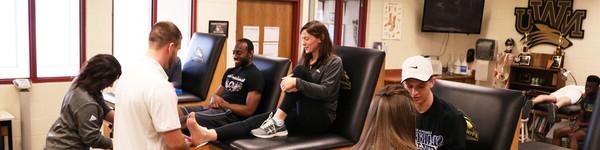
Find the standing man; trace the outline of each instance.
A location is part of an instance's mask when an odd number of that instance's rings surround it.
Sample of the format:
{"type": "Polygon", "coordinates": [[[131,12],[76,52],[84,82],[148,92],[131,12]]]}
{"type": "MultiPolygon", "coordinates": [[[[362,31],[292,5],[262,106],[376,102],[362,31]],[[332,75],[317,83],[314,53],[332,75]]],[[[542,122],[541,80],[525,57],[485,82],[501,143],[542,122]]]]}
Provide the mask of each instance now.
{"type": "Polygon", "coordinates": [[[116,113],[115,117],[114,136],[114,150],[130,150],[134,149],[153,150],[176,149],[188,149],[190,145],[186,140],[180,129],[180,125],[177,110],[177,97],[172,84],[168,82],[167,75],[164,70],[170,68],[170,64],[174,61],[178,50],[180,49],[182,36],[180,31],[172,22],[159,22],[154,24],[149,34],[149,47],[145,56],[136,62],[137,64],[124,68],[123,73],[115,88],[115,93],[118,100],[115,106],[116,113]]]}
{"type": "Polygon", "coordinates": [[[416,144],[419,150],[445,150],[466,149],[466,123],[463,114],[452,105],[446,102],[439,97],[434,96],[431,90],[435,83],[435,78],[432,77],[433,74],[431,62],[427,59],[421,56],[413,56],[405,60],[402,66],[402,78],[401,82],[404,88],[408,90],[418,113],[416,119],[416,144]]]}

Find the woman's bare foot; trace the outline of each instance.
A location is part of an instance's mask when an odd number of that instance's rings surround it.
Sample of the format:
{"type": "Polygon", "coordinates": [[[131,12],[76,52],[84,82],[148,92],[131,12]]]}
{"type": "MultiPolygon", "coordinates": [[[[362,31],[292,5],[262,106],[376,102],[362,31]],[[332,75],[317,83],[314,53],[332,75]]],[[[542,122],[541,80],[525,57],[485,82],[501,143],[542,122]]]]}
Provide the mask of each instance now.
{"type": "Polygon", "coordinates": [[[186,124],[187,124],[187,127],[191,135],[192,145],[197,146],[205,145],[208,141],[214,141],[217,139],[215,138],[211,138],[211,132],[206,128],[201,126],[196,122],[195,117],[195,113],[193,112],[188,115],[188,116],[186,124]]]}

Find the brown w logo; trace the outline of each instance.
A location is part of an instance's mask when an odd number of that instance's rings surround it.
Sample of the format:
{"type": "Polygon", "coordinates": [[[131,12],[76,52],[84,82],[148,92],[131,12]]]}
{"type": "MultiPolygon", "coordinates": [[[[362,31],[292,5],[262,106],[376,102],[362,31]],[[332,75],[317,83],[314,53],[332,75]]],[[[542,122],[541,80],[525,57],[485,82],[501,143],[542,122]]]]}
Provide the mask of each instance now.
{"type": "MultiPolygon", "coordinates": [[[[563,49],[565,49],[571,46],[572,46],[572,42],[566,38],[564,37],[562,38],[561,43],[557,43],[559,42],[558,40],[561,35],[560,36],[560,31],[559,31],[548,26],[548,25],[536,23],[535,26],[538,30],[530,33],[526,43],[529,48],[534,47],[540,44],[549,44],[557,46],[559,46],[563,49]]],[[[521,41],[524,41],[526,37],[524,35],[521,39],[521,41]]]]}

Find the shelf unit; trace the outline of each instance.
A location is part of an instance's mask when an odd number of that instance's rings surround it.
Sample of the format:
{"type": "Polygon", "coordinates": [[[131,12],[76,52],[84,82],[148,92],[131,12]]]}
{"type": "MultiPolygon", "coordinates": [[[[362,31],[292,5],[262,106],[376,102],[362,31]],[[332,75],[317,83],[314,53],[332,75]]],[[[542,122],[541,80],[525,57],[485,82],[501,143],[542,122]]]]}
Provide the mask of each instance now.
{"type": "Polygon", "coordinates": [[[550,93],[555,91],[565,86],[565,80],[561,78],[560,69],[550,68],[546,68],[547,66],[548,60],[552,58],[552,54],[532,53],[532,60],[531,65],[522,65],[512,64],[511,69],[509,83],[509,89],[520,90],[525,91],[529,90],[533,90],[542,91],[546,93],[550,93]],[[538,80],[537,82],[534,80],[538,80]]]}

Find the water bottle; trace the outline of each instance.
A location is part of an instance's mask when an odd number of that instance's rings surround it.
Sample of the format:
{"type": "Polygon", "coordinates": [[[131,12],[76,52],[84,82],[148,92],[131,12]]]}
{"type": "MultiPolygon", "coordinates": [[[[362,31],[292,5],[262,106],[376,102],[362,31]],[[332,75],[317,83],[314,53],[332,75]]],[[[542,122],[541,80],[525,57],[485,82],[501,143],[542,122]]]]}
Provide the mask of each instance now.
{"type": "Polygon", "coordinates": [[[457,57],[454,62],[454,74],[461,74],[461,64],[460,57],[457,57]]]}
{"type": "Polygon", "coordinates": [[[466,57],[461,63],[460,68],[460,73],[463,75],[468,75],[468,66],[466,61],[466,57]]]}

